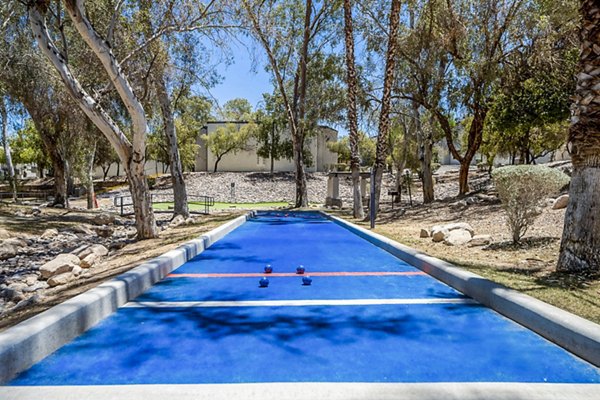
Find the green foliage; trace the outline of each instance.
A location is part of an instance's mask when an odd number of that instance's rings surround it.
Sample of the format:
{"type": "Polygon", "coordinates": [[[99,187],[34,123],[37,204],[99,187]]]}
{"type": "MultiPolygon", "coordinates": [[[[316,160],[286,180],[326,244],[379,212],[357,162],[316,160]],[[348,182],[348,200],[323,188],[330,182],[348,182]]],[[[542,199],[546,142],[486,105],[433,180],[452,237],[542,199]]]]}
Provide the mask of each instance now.
{"type": "MultiPolygon", "coordinates": [[[[212,104],[206,97],[191,95],[180,97],[174,107],[175,124],[177,135],[179,152],[184,170],[193,170],[195,166],[195,159],[198,148],[197,139],[199,132],[206,124],[210,117],[212,109],[212,104]]],[[[162,126],[162,119],[156,125],[152,132],[148,137],[147,151],[149,158],[166,164],[170,163],[169,148],[162,126]]]]}
{"type": "Polygon", "coordinates": [[[43,142],[31,119],[27,119],[23,128],[18,130],[13,138],[11,138],[10,143],[13,161],[14,164],[26,164],[33,163],[45,169],[51,165],[47,152],[44,151],[43,142]]]}
{"type": "Polygon", "coordinates": [[[517,243],[525,234],[536,218],[540,213],[540,208],[545,201],[547,196],[557,193],[562,188],[569,183],[569,177],[559,170],[543,166],[527,165],[509,166],[496,169],[492,174],[494,182],[504,209],[507,215],[507,224],[512,234],[513,242],[517,243]]]}
{"type": "Polygon", "coordinates": [[[224,105],[221,113],[221,117],[226,121],[249,121],[252,117],[252,106],[248,100],[244,98],[238,98],[227,101],[224,105]]]}
{"type": "MultiPolygon", "coordinates": [[[[369,137],[363,132],[359,130],[359,151],[361,162],[360,166],[370,166],[374,163],[376,148],[376,143],[373,139],[369,137]]],[[[338,160],[340,164],[350,164],[350,156],[349,137],[345,136],[335,142],[328,142],[327,145],[328,149],[333,152],[338,154],[338,160]]]]}

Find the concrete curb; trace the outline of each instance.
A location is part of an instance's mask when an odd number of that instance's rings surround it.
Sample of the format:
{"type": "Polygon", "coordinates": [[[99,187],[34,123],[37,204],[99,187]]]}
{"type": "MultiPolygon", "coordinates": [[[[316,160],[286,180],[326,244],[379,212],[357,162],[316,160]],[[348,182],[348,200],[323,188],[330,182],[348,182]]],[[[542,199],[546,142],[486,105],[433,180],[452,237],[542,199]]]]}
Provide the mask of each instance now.
{"type": "Polygon", "coordinates": [[[0,387],[0,398],[14,400],[112,400],[116,399],[139,400],[161,400],[166,399],[189,400],[207,399],[214,400],[380,400],[563,400],[586,400],[597,399],[598,385],[592,384],[515,383],[511,382],[485,383],[371,383],[367,382],[345,383],[292,382],[286,383],[188,384],[166,385],[162,384],[144,385],[61,386],[16,386],[0,387]]]}
{"type": "Polygon", "coordinates": [[[33,365],[116,311],[120,307],[146,290],[172,271],[200,253],[227,234],[244,223],[251,216],[251,212],[226,223],[199,237],[183,244],[177,248],[138,266],[97,287],[68,300],[50,309],[0,333],[0,383],[6,382],[33,365]]]}
{"type": "Polygon", "coordinates": [[[553,306],[529,296],[488,280],[480,276],[457,267],[449,263],[427,255],[376,233],[370,231],[337,217],[321,212],[324,216],[377,246],[487,306],[544,337],[594,365],[600,368],[600,325],[553,306]]]}

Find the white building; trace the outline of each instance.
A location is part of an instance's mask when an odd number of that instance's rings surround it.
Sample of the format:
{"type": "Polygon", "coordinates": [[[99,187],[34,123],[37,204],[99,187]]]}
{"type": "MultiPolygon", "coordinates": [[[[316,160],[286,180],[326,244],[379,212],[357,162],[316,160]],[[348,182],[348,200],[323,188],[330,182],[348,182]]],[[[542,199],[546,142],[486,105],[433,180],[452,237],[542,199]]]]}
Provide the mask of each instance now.
{"type": "MultiPolygon", "coordinates": [[[[270,171],[270,159],[261,158],[257,154],[257,144],[255,139],[251,138],[247,145],[247,149],[224,155],[218,164],[218,172],[251,172],[270,171]]],[[[318,135],[306,139],[306,144],[312,155],[313,165],[305,169],[309,172],[327,172],[330,166],[337,163],[338,155],[328,149],[327,142],[337,141],[338,133],[335,129],[324,126],[319,126],[318,135]]],[[[216,158],[207,147],[205,141],[200,138],[204,133],[209,135],[219,128],[231,122],[223,121],[208,122],[197,138],[198,150],[196,154],[195,171],[213,171],[216,158]]],[[[274,170],[282,172],[295,171],[293,160],[284,159],[274,161],[274,170]]],[[[239,128],[247,122],[234,122],[239,128]]]]}

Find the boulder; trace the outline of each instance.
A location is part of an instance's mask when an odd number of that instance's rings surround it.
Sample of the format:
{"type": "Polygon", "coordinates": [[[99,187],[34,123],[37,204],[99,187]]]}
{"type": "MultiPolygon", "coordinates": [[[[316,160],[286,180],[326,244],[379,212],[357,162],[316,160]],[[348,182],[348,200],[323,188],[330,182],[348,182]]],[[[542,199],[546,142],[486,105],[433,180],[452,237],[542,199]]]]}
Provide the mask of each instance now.
{"type": "Polygon", "coordinates": [[[70,252],[70,254],[73,254],[79,257],[80,258],[82,258],[81,255],[83,251],[90,247],[90,244],[83,244],[70,252]]]}
{"type": "Polygon", "coordinates": [[[53,287],[66,284],[67,283],[75,279],[76,278],[74,274],[70,272],[65,272],[67,273],[62,273],[51,277],[47,282],[48,282],[49,287],[53,287]]]}
{"type": "Polygon", "coordinates": [[[25,277],[25,282],[28,286],[32,286],[35,285],[38,281],[38,276],[36,275],[29,275],[25,277]]]}
{"type": "Polygon", "coordinates": [[[420,238],[428,238],[429,236],[429,231],[425,229],[421,229],[420,232],[420,238]]]}
{"type": "Polygon", "coordinates": [[[444,225],[443,228],[449,231],[458,230],[466,230],[470,232],[471,236],[475,236],[475,232],[474,230],[470,225],[470,224],[462,222],[457,222],[459,223],[455,223],[444,225]]]}
{"type": "Polygon", "coordinates": [[[101,256],[95,253],[90,253],[81,260],[80,266],[83,268],[90,268],[97,263],[101,256]]]}
{"type": "Polygon", "coordinates": [[[434,242],[440,242],[444,241],[449,233],[449,231],[445,229],[439,229],[433,231],[431,236],[432,236],[433,243],[434,242]]]}
{"type": "Polygon", "coordinates": [[[485,246],[490,244],[492,242],[492,238],[491,235],[475,235],[468,244],[469,247],[485,246]]]}
{"type": "Polygon", "coordinates": [[[93,223],[97,225],[107,225],[111,224],[115,222],[115,216],[111,214],[107,213],[99,213],[93,217],[93,223]]]}
{"type": "Polygon", "coordinates": [[[74,267],[80,265],[80,258],[72,254],[59,254],[56,258],[48,262],[40,267],[42,278],[47,279],[63,273],[70,273],[74,267]]]}
{"type": "Polygon", "coordinates": [[[170,221],[169,226],[172,227],[176,227],[181,225],[185,223],[185,220],[183,216],[179,215],[177,215],[170,221]]]}
{"type": "Polygon", "coordinates": [[[463,245],[469,242],[472,238],[471,234],[468,230],[462,229],[457,229],[450,231],[443,243],[450,246],[458,246],[463,245]]]}
{"type": "Polygon", "coordinates": [[[91,236],[96,234],[90,227],[84,224],[80,224],[82,225],[76,225],[72,227],[71,228],[72,231],[76,233],[80,233],[85,235],[89,235],[91,236]]]}
{"type": "Polygon", "coordinates": [[[5,243],[1,243],[3,244],[0,244],[0,260],[6,260],[8,259],[16,256],[17,252],[16,248],[13,245],[5,243]]]}
{"type": "Polygon", "coordinates": [[[552,209],[556,210],[559,209],[563,209],[567,207],[569,199],[569,196],[570,195],[566,194],[559,197],[553,202],[552,209]]]}
{"type": "Polygon", "coordinates": [[[11,233],[5,229],[1,228],[0,229],[0,239],[8,239],[12,237],[11,233]]]}
{"type": "Polygon", "coordinates": [[[92,254],[94,254],[98,256],[106,256],[109,252],[107,248],[104,246],[100,244],[96,244],[89,246],[77,254],[80,259],[83,259],[87,257],[92,254]]]}
{"type": "Polygon", "coordinates": [[[16,248],[23,248],[28,246],[27,242],[25,240],[17,238],[10,238],[5,240],[4,241],[3,239],[2,244],[7,244],[12,246],[16,248]]]}
{"type": "Polygon", "coordinates": [[[193,217],[189,217],[185,220],[185,224],[188,225],[193,224],[195,220],[194,219],[193,217]]]}
{"type": "Polygon", "coordinates": [[[113,235],[114,231],[114,229],[113,228],[106,225],[101,225],[103,226],[96,226],[92,228],[98,236],[105,238],[107,238],[113,235]]]}
{"type": "Polygon", "coordinates": [[[468,203],[465,200],[461,200],[454,203],[451,203],[449,206],[450,209],[455,211],[459,211],[464,209],[468,207],[468,203]]]}
{"type": "Polygon", "coordinates": [[[58,236],[59,233],[57,229],[51,228],[50,229],[46,229],[40,237],[42,239],[51,239],[57,236],[58,236]]]}

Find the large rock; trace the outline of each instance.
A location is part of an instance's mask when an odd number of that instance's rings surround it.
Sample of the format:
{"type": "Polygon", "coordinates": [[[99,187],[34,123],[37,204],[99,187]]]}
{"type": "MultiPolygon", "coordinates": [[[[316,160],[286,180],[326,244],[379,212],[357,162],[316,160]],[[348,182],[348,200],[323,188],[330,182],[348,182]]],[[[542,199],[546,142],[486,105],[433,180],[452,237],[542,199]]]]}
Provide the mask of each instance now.
{"type": "Polygon", "coordinates": [[[56,258],[48,262],[40,267],[42,278],[47,279],[63,273],[70,273],[74,268],[80,264],[80,258],[72,254],[59,254],[56,258]]]}
{"type": "Polygon", "coordinates": [[[439,229],[433,230],[432,235],[432,241],[435,242],[440,242],[444,241],[449,233],[449,231],[445,229],[441,228],[439,229]]]}
{"type": "Polygon", "coordinates": [[[40,237],[42,239],[51,239],[57,236],[58,236],[59,233],[57,229],[51,228],[50,229],[46,229],[40,237]]]}
{"type": "Polygon", "coordinates": [[[444,239],[444,244],[452,246],[458,246],[463,245],[469,242],[472,238],[471,234],[468,230],[462,229],[456,229],[451,231],[450,231],[445,240],[444,239]]]}
{"type": "Polygon", "coordinates": [[[468,230],[472,237],[476,234],[475,233],[474,229],[470,226],[470,224],[462,222],[458,222],[460,223],[455,223],[444,225],[443,228],[449,231],[458,230],[468,230]]]}
{"type": "Polygon", "coordinates": [[[89,246],[81,251],[77,256],[81,259],[83,259],[87,257],[92,254],[94,254],[101,257],[107,255],[109,251],[106,247],[100,244],[96,244],[89,246]]]}
{"type": "Polygon", "coordinates": [[[115,222],[115,216],[111,214],[107,213],[101,213],[94,216],[93,220],[94,224],[99,225],[106,225],[111,224],[115,222]]]}
{"type": "Polygon", "coordinates": [[[112,236],[114,232],[114,228],[111,227],[106,225],[101,225],[103,226],[96,226],[92,228],[98,236],[105,238],[112,236]]]}
{"type": "Polygon", "coordinates": [[[76,277],[73,273],[69,272],[67,272],[52,277],[47,281],[49,286],[52,287],[63,285],[71,281],[73,281],[76,277]]]}
{"type": "Polygon", "coordinates": [[[8,259],[16,256],[17,252],[16,248],[13,245],[5,243],[1,243],[3,244],[0,244],[0,260],[6,260],[8,259]]]}
{"type": "Polygon", "coordinates": [[[179,215],[178,215],[173,218],[173,219],[169,224],[170,227],[176,227],[181,225],[185,223],[185,219],[183,216],[179,215]]]}
{"type": "Polygon", "coordinates": [[[90,268],[94,265],[99,261],[100,257],[99,255],[95,253],[90,253],[92,254],[89,254],[81,260],[80,266],[83,268],[90,268]]]}
{"type": "Polygon", "coordinates": [[[0,229],[0,239],[8,239],[12,237],[11,233],[5,229],[1,228],[0,229]]]}
{"type": "Polygon", "coordinates": [[[27,242],[25,240],[17,238],[10,238],[5,240],[4,241],[3,239],[2,244],[7,244],[12,246],[16,248],[23,248],[28,246],[27,242]]]}
{"type": "Polygon", "coordinates": [[[566,194],[559,197],[553,202],[552,209],[556,210],[557,209],[563,209],[567,207],[569,199],[569,196],[570,195],[566,194]]]}
{"type": "Polygon", "coordinates": [[[491,235],[475,235],[468,244],[469,247],[485,246],[490,244],[492,242],[492,238],[491,235]]]}
{"type": "Polygon", "coordinates": [[[81,225],[75,225],[71,227],[71,230],[76,233],[80,233],[86,235],[92,236],[96,234],[90,227],[84,224],[79,224],[81,225]]]}

